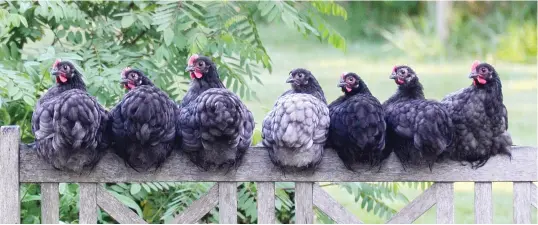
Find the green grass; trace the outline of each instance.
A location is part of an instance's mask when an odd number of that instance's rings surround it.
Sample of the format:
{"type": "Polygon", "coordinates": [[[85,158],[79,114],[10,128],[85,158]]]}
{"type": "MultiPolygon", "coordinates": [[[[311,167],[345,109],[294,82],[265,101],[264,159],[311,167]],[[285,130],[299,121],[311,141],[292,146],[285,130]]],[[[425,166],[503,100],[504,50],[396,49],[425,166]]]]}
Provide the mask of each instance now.
{"type": "MultiPolygon", "coordinates": [[[[256,128],[261,130],[261,122],[279,95],[290,87],[284,82],[293,68],[302,67],[311,70],[320,83],[326,95],[328,102],[332,101],[342,94],[336,84],[341,73],[345,71],[352,71],[358,73],[365,81],[373,93],[380,101],[384,101],[395,91],[396,87],[393,81],[388,79],[391,70],[395,64],[406,64],[412,67],[418,73],[428,98],[440,100],[445,95],[470,85],[472,81],[467,78],[474,57],[462,57],[460,61],[422,63],[410,60],[400,54],[384,51],[381,44],[359,43],[348,44],[349,50],[345,53],[311,39],[304,39],[298,36],[288,36],[291,32],[273,27],[261,28],[262,36],[274,65],[272,75],[265,71],[262,75],[263,85],[251,83],[251,87],[255,90],[260,101],[251,101],[245,102],[253,113],[257,123],[256,128]]],[[[537,108],[537,80],[536,65],[509,64],[491,59],[487,59],[496,69],[500,75],[503,83],[504,102],[508,109],[509,115],[509,129],[515,144],[536,146],[537,108]]],[[[474,223],[474,189],[472,183],[455,183],[455,213],[456,223],[474,223]]],[[[494,223],[512,223],[512,183],[493,183],[494,223]]],[[[361,209],[359,204],[354,202],[352,197],[344,190],[337,187],[327,187],[326,190],[336,199],[365,223],[382,223],[386,221],[361,209]]],[[[415,223],[435,223],[435,206],[418,219],[415,223]]],[[[423,191],[405,188],[404,193],[411,201],[423,191]]],[[[391,206],[398,210],[405,206],[401,203],[391,203],[391,206]]],[[[533,209],[533,223],[537,222],[535,209],[533,209]]]]}

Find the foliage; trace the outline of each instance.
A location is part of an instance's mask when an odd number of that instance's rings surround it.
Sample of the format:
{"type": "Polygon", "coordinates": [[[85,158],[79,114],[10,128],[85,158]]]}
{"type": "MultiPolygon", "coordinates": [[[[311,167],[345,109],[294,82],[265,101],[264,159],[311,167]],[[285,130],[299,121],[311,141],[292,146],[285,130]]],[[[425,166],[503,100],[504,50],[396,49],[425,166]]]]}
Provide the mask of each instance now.
{"type": "Polygon", "coordinates": [[[381,34],[389,43],[389,47],[399,49],[415,59],[440,58],[447,57],[454,58],[463,55],[470,55],[478,57],[495,57],[502,60],[523,63],[536,63],[536,48],[537,44],[536,33],[537,22],[536,17],[536,5],[532,2],[455,2],[450,14],[449,27],[450,32],[447,43],[443,43],[437,38],[433,20],[426,15],[412,16],[400,16],[402,23],[392,28],[378,28],[381,34]]]}
{"type": "Polygon", "coordinates": [[[326,25],[321,15],[328,14],[346,19],[346,11],[334,2],[240,2],[226,1],[212,2],[200,1],[160,2],[130,1],[58,1],[8,2],[0,1],[0,74],[0,124],[19,124],[23,129],[23,141],[31,141],[30,123],[31,111],[36,101],[53,82],[48,70],[56,58],[75,61],[84,75],[90,94],[94,95],[105,107],[110,107],[118,101],[123,92],[118,84],[120,70],[127,66],[140,68],[176,101],[180,101],[187,87],[188,77],[184,72],[187,57],[195,52],[213,57],[225,85],[246,99],[256,99],[256,93],[248,86],[247,79],[261,83],[260,70],[272,71],[272,63],[259,35],[255,18],[270,22],[281,22],[303,34],[314,36],[345,51],[345,40],[336,32],[326,25]]]}

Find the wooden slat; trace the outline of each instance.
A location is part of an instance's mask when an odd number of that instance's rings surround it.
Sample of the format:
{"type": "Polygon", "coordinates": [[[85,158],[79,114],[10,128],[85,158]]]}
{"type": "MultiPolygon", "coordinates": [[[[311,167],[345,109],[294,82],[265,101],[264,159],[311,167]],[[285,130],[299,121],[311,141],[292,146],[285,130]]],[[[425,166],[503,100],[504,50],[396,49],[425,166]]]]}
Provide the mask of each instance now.
{"type": "Polygon", "coordinates": [[[192,203],[189,207],[175,217],[170,223],[173,224],[195,224],[204,216],[214,208],[218,205],[219,185],[215,184],[208,192],[208,193],[192,203]]]}
{"type": "Polygon", "coordinates": [[[436,201],[436,190],[438,184],[434,184],[402,209],[386,223],[393,224],[411,224],[433,206],[435,205],[436,201]]]}
{"type": "Polygon", "coordinates": [[[316,207],[322,211],[334,221],[339,224],[362,224],[363,222],[361,221],[354,215],[350,212],[334,199],[324,190],[318,185],[314,183],[313,190],[313,203],[316,207]]]}
{"type": "Polygon", "coordinates": [[[21,182],[95,182],[99,183],[114,182],[187,181],[236,181],[240,182],[253,181],[269,181],[280,182],[284,181],[319,182],[364,182],[385,181],[389,182],[412,181],[432,181],[436,182],[475,181],[493,182],[502,181],[534,181],[538,176],[537,171],[530,168],[537,168],[537,149],[533,147],[512,147],[512,160],[505,156],[495,156],[490,159],[487,164],[476,171],[469,166],[463,166],[458,162],[448,161],[436,164],[435,170],[409,168],[404,172],[398,159],[392,154],[384,163],[381,170],[368,170],[369,165],[359,165],[354,169],[361,174],[354,173],[345,168],[341,160],[332,149],[327,149],[324,154],[324,159],[314,172],[308,171],[283,175],[281,171],[271,163],[266,149],[261,147],[251,147],[246,153],[242,163],[237,170],[216,172],[212,171],[204,171],[193,165],[183,153],[174,152],[158,171],[138,172],[124,166],[123,161],[117,156],[113,154],[106,154],[90,174],[80,175],[56,170],[38,158],[35,152],[22,149],[20,169],[21,182]]]}
{"type": "Polygon", "coordinates": [[[513,222],[517,224],[531,224],[531,213],[530,208],[531,204],[530,200],[531,196],[531,192],[530,190],[531,186],[531,182],[513,182],[513,210],[513,222]]]}
{"type": "Polygon", "coordinates": [[[99,185],[97,188],[97,203],[99,207],[108,213],[115,220],[120,223],[131,224],[148,224],[142,219],[134,212],[129,208],[124,205],[104,188],[104,187],[99,185]]]}
{"type": "Polygon", "coordinates": [[[475,223],[480,224],[493,224],[493,213],[492,206],[493,208],[492,195],[492,182],[477,182],[474,184],[475,190],[475,203],[474,201],[475,209],[475,223]]]}
{"type": "Polygon", "coordinates": [[[80,224],[96,224],[97,222],[98,211],[97,200],[97,185],[99,184],[93,183],[80,183],[79,188],[80,196],[79,194],[80,201],[79,218],[80,224]]]}
{"type": "Polygon", "coordinates": [[[531,187],[531,205],[538,209],[538,186],[537,188],[536,184],[532,184],[531,187]]]}
{"type": "Polygon", "coordinates": [[[313,183],[309,182],[296,182],[295,185],[295,223],[300,224],[313,224],[314,220],[313,201],[313,183]]]}
{"type": "Polygon", "coordinates": [[[219,190],[219,224],[237,224],[237,182],[219,182],[218,186],[219,190]]]}
{"type": "Polygon", "coordinates": [[[0,201],[0,223],[7,224],[16,224],[20,223],[20,211],[19,186],[19,151],[20,131],[18,126],[2,126],[0,130],[0,195],[2,198],[0,201]]]}
{"type": "Polygon", "coordinates": [[[60,206],[59,201],[59,183],[41,183],[41,222],[44,224],[59,224],[59,210],[60,206]]]}
{"type": "Polygon", "coordinates": [[[259,224],[276,224],[275,207],[275,182],[257,182],[257,202],[258,218],[257,220],[259,224]]]}
{"type": "Polygon", "coordinates": [[[454,190],[453,183],[449,182],[443,182],[441,183],[437,183],[436,196],[437,214],[437,224],[454,224],[454,190]]]}

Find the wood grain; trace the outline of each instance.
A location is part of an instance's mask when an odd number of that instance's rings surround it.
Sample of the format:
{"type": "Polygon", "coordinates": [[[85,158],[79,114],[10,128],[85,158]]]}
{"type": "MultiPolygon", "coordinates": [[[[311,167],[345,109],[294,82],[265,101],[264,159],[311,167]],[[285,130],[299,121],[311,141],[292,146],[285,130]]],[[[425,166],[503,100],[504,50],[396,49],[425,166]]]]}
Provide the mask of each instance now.
{"type": "Polygon", "coordinates": [[[391,224],[411,224],[428,210],[435,205],[436,201],[436,194],[437,184],[434,184],[402,209],[386,223],[391,224]]]}
{"type": "Polygon", "coordinates": [[[313,183],[309,182],[296,182],[295,185],[295,224],[313,224],[314,220],[313,201],[313,183]]]}
{"type": "Polygon", "coordinates": [[[276,224],[275,207],[275,182],[256,182],[257,190],[257,199],[258,221],[257,219],[258,224],[276,224]]]}
{"type": "Polygon", "coordinates": [[[440,183],[436,183],[436,198],[437,212],[436,216],[437,220],[437,224],[454,224],[454,187],[452,182],[442,182],[440,183]]]}
{"type": "Polygon", "coordinates": [[[177,215],[170,223],[173,224],[194,224],[198,222],[201,218],[218,205],[219,195],[219,185],[215,184],[208,192],[208,193],[192,203],[189,207],[182,212],[177,215]]]}
{"type": "Polygon", "coordinates": [[[218,184],[219,192],[219,224],[237,224],[237,182],[221,182],[218,184]]]}
{"type": "Polygon", "coordinates": [[[531,205],[532,205],[536,208],[538,208],[538,186],[537,186],[534,184],[532,184],[531,187],[531,205]]]}
{"type": "Polygon", "coordinates": [[[19,155],[20,131],[18,126],[2,126],[0,130],[0,195],[2,199],[0,202],[0,223],[7,224],[16,224],[20,223],[20,211],[19,186],[19,155]]]}
{"type": "Polygon", "coordinates": [[[124,205],[104,188],[103,186],[99,185],[97,188],[97,204],[113,218],[119,223],[124,224],[122,223],[129,224],[148,224],[128,207],[124,205]]]}
{"type": "Polygon", "coordinates": [[[339,224],[362,224],[363,222],[359,220],[356,216],[345,208],[333,198],[324,190],[318,185],[314,183],[313,190],[313,203],[318,209],[322,211],[334,221],[339,224]]]}
{"type": "Polygon", "coordinates": [[[475,203],[474,201],[475,209],[475,223],[480,224],[493,224],[493,212],[492,207],[493,209],[492,194],[492,182],[477,182],[474,184],[475,198],[475,203]]]}
{"type": "Polygon", "coordinates": [[[42,183],[41,186],[41,222],[45,224],[59,224],[59,214],[60,216],[59,210],[60,206],[59,199],[59,183],[42,183]]]}
{"type": "Polygon", "coordinates": [[[99,184],[93,183],[79,183],[79,190],[80,194],[79,196],[80,200],[79,219],[79,224],[96,224],[97,222],[98,211],[97,198],[97,185],[99,184]]]}
{"type": "Polygon", "coordinates": [[[416,181],[452,182],[459,181],[500,181],[537,181],[537,151],[536,147],[512,147],[512,160],[504,156],[493,156],[486,165],[478,169],[472,169],[468,166],[462,166],[459,162],[447,161],[436,164],[431,173],[428,168],[421,169],[409,168],[405,172],[393,153],[383,164],[381,170],[367,168],[359,166],[355,168],[361,175],[351,172],[344,167],[341,160],[331,148],[326,150],[322,162],[313,173],[309,171],[287,174],[283,177],[281,171],[270,162],[266,148],[258,147],[251,147],[247,152],[239,168],[228,172],[224,171],[203,171],[193,164],[181,153],[174,152],[158,171],[152,172],[138,172],[126,167],[119,157],[113,154],[106,154],[91,173],[82,175],[56,170],[38,158],[35,152],[23,148],[21,152],[20,175],[21,182],[96,182],[100,183],[113,182],[137,182],[170,181],[271,181],[279,182],[284,181],[319,182],[368,182],[383,181],[387,182],[416,181]]]}
{"type": "Polygon", "coordinates": [[[531,196],[531,192],[530,190],[532,182],[513,182],[513,222],[516,224],[531,224],[531,201],[530,203],[531,196]]]}

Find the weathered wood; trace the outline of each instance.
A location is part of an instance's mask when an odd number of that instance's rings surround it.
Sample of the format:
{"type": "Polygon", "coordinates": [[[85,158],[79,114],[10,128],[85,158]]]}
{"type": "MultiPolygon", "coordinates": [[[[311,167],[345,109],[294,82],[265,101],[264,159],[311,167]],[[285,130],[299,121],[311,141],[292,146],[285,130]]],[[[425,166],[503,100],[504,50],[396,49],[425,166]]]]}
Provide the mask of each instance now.
{"type": "Polygon", "coordinates": [[[313,190],[313,203],[318,209],[322,211],[334,221],[339,224],[362,224],[363,222],[361,221],[354,215],[346,209],[339,203],[334,199],[324,190],[318,185],[314,183],[313,190]]]}
{"type": "Polygon", "coordinates": [[[129,208],[124,205],[103,187],[100,184],[97,188],[97,203],[101,209],[105,211],[113,218],[118,222],[124,224],[122,223],[129,224],[148,224],[142,219],[134,212],[129,208]]]}
{"type": "Polygon", "coordinates": [[[99,184],[93,183],[79,183],[79,190],[80,194],[79,196],[80,200],[79,219],[79,224],[96,224],[97,222],[98,211],[97,198],[97,185],[99,184]]]}
{"type": "Polygon", "coordinates": [[[393,224],[411,224],[433,206],[435,205],[436,201],[436,194],[437,184],[434,184],[402,209],[386,223],[393,224]]]}
{"type": "Polygon", "coordinates": [[[313,224],[314,220],[313,201],[313,183],[309,182],[296,182],[295,185],[295,223],[300,224],[313,224]]]}
{"type": "Polygon", "coordinates": [[[2,196],[0,203],[0,223],[7,224],[16,224],[20,223],[20,210],[19,187],[19,153],[20,131],[18,126],[2,126],[0,130],[0,196],[2,196]]]}
{"type": "Polygon", "coordinates": [[[59,210],[60,206],[59,201],[59,183],[41,183],[41,222],[44,224],[59,224],[59,210]]]}
{"type": "Polygon", "coordinates": [[[538,209],[538,186],[535,185],[537,184],[532,184],[531,187],[531,205],[538,209]]]}
{"type": "Polygon", "coordinates": [[[480,224],[493,224],[493,213],[492,206],[493,208],[492,197],[492,182],[477,182],[474,184],[475,190],[475,203],[474,201],[475,207],[475,223],[480,224]]]}
{"type": "Polygon", "coordinates": [[[531,192],[530,190],[532,182],[513,182],[513,222],[516,224],[531,224],[531,201],[530,203],[531,196],[531,192]]]}
{"type": "Polygon", "coordinates": [[[437,184],[436,190],[437,212],[436,216],[437,220],[437,224],[454,224],[454,188],[453,183],[449,182],[442,182],[437,184]]]}
{"type": "Polygon", "coordinates": [[[257,200],[258,220],[257,220],[259,224],[276,224],[275,207],[275,182],[257,182],[257,200]]]}
{"type": "Polygon", "coordinates": [[[235,182],[218,182],[219,194],[219,224],[237,224],[237,183],[235,182]]]}
{"type": "Polygon", "coordinates": [[[201,197],[197,200],[192,203],[189,207],[175,217],[170,223],[173,224],[195,224],[204,216],[210,211],[218,205],[219,185],[215,184],[208,192],[208,193],[201,197]]]}
{"type": "Polygon", "coordinates": [[[313,173],[309,171],[282,175],[281,171],[271,163],[266,149],[261,147],[251,147],[246,153],[242,163],[237,170],[227,171],[204,171],[193,165],[187,157],[175,151],[157,172],[138,172],[126,167],[121,159],[113,154],[107,154],[90,174],[80,175],[56,170],[36,157],[35,152],[23,149],[21,153],[20,174],[21,182],[97,182],[101,183],[114,182],[186,181],[272,181],[276,182],[289,181],[318,182],[364,182],[385,181],[389,182],[412,181],[431,181],[438,182],[471,181],[497,182],[502,181],[535,181],[538,176],[536,170],[529,168],[537,168],[537,152],[536,147],[512,147],[512,160],[505,156],[493,156],[484,167],[474,170],[469,166],[463,166],[458,162],[448,161],[436,164],[431,173],[428,169],[421,169],[409,168],[405,172],[398,159],[392,154],[383,164],[380,170],[374,169],[368,170],[368,165],[354,167],[361,174],[359,176],[345,168],[341,160],[331,148],[326,150],[322,162],[313,173]]]}

